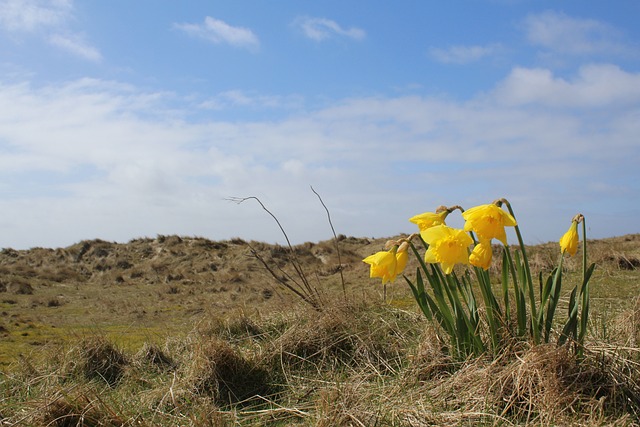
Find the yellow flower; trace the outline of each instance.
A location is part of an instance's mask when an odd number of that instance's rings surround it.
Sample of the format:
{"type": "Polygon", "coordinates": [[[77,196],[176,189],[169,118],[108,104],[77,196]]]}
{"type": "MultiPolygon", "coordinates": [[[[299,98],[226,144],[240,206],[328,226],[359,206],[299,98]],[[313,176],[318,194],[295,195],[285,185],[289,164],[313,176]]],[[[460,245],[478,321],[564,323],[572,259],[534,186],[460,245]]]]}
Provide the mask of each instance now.
{"type": "Polygon", "coordinates": [[[430,263],[440,263],[445,274],[450,274],[457,263],[465,264],[469,264],[468,252],[468,248],[473,242],[470,236],[461,229],[456,229],[443,225],[437,225],[421,232],[421,237],[430,245],[425,254],[425,262],[430,263]]]}
{"type": "Polygon", "coordinates": [[[465,211],[462,215],[465,220],[464,231],[474,231],[478,236],[480,241],[488,241],[495,238],[502,242],[505,246],[508,245],[504,226],[513,226],[517,225],[515,218],[495,204],[488,204],[474,207],[465,211]]]}
{"type": "Polygon", "coordinates": [[[402,273],[407,263],[408,257],[407,251],[397,252],[397,246],[388,251],[384,251],[378,252],[365,258],[363,262],[370,264],[370,278],[378,277],[382,279],[382,284],[395,280],[396,276],[402,273]]]}
{"type": "Polygon", "coordinates": [[[396,275],[398,275],[402,273],[405,268],[408,261],[408,253],[405,249],[404,251],[400,251],[396,253],[396,275]]]}
{"type": "Polygon", "coordinates": [[[445,224],[445,218],[448,213],[446,210],[439,213],[427,212],[417,215],[416,215],[409,219],[409,221],[418,225],[420,231],[423,231],[431,227],[438,225],[445,224]]]}
{"type": "Polygon", "coordinates": [[[579,238],[577,228],[578,222],[573,221],[569,229],[562,237],[559,241],[560,247],[562,253],[567,252],[573,257],[576,253],[578,248],[578,244],[579,238]]]}
{"type": "Polygon", "coordinates": [[[473,250],[469,257],[469,262],[473,265],[487,270],[491,264],[492,258],[492,249],[490,241],[482,241],[476,245],[473,250]]]}

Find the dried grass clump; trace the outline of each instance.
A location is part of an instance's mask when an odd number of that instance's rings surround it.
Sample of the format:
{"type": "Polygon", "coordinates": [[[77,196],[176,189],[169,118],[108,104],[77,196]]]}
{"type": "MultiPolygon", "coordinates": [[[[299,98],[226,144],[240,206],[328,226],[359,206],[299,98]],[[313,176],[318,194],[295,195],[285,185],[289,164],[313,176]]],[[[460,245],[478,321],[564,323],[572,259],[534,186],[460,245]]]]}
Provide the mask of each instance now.
{"type": "Polygon", "coordinates": [[[637,423],[636,425],[640,425],[640,372],[639,351],[638,347],[626,348],[615,347],[610,344],[603,345],[598,349],[595,344],[586,354],[586,360],[579,366],[583,369],[577,372],[575,382],[583,394],[587,394],[596,398],[602,403],[602,411],[607,416],[634,416],[637,423]]]}
{"type": "Polygon", "coordinates": [[[637,370],[621,369],[619,361],[591,353],[579,360],[567,347],[544,345],[533,348],[504,366],[494,365],[491,375],[493,381],[489,384],[488,391],[495,399],[494,403],[500,411],[500,415],[530,423],[546,425],[569,424],[579,419],[589,423],[600,424],[609,416],[620,418],[620,414],[640,413],[640,392],[637,370]]]}
{"type": "Polygon", "coordinates": [[[25,279],[19,278],[15,278],[14,281],[4,285],[1,289],[5,289],[8,292],[17,295],[31,295],[34,293],[34,289],[32,285],[26,282],[25,279]]]}
{"type": "Polygon", "coordinates": [[[612,264],[621,270],[633,270],[640,269],[640,259],[637,257],[622,253],[615,253],[612,255],[607,255],[604,259],[608,262],[612,264]]]}
{"type": "Polygon", "coordinates": [[[313,367],[317,369],[335,369],[341,367],[370,367],[376,372],[394,372],[402,365],[405,352],[405,342],[410,331],[407,327],[408,322],[402,312],[396,312],[397,316],[382,316],[371,306],[361,306],[350,305],[328,307],[320,312],[305,312],[307,317],[299,319],[274,342],[275,351],[274,356],[277,362],[293,368],[313,367]]]}
{"type": "Polygon", "coordinates": [[[186,388],[196,395],[205,394],[213,397],[216,402],[222,405],[226,405],[238,403],[248,400],[255,396],[266,396],[275,392],[270,380],[270,373],[257,362],[245,356],[226,342],[215,338],[196,343],[188,362],[183,371],[183,382],[186,388]]]}
{"type": "Polygon", "coordinates": [[[379,414],[371,411],[371,401],[366,389],[355,381],[350,383],[340,384],[322,389],[319,394],[316,401],[316,421],[314,425],[318,427],[351,426],[371,426],[378,425],[379,414]]]}
{"type": "Polygon", "coordinates": [[[34,411],[33,416],[34,425],[38,425],[56,427],[98,426],[113,427],[126,425],[126,422],[116,415],[114,411],[106,406],[102,400],[96,395],[92,397],[88,394],[73,393],[75,394],[60,394],[52,401],[41,406],[38,410],[34,411]]]}
{"type": "Polygon", "coordinates": [[[196,333],[203,337],[216,337],[233,342],[245,339],[260,339],[265,338],[266,333],[262,326],[243,313],[239,315],[230,315],[225,318],[215,317],[205,319],[196,326],[196,333]]]}
{"type": "MultiPolygon", "coordinates": [[[[627,360],[616,359],[619,354],[615,351],[606,357],[587,352],[584,358],[579,359],[565,347],[558,348],[554,345],[543,345],[515,352],[507,352],[498,359],[480,358],[469,360],[450,373],[441,371],[422,382],[422,399],[428,399],[437,416],[460,417],[456,423],[471,419],[492,420],[497,423],[533,425],[607,425],[625,420],[621,425],[638,425],[629,420],[635,416],[636,421],[640,420],[640,384],[637,364],[633,365],[627,360]]],[[[412,411],[401,410],[403,417],[412,411]]],[[[421,372],[414,367],[409,373],[421,372]]]]}
{"type": "Polygon", "coordinates": [[[408,379],[412,382],[422,382],[436,380],[448,377],[460,366],[460,362],[455,361],[453,357],[447,352],[446,348],[440,340],[438,335],[430,328],[424,334],[419,343],[415,352],[410,359],[410,364],[406,372],[408,379]]]}
{"type": "Polygon", "coordinates": [[[567,388],[568,373],[576,371],[576,359],[565,349],[547,345],[534,347],[504,366],[494,363],[491,375],[492,381],[488,386],[488,391],[495,399],[494,403],[498,408],[502,416],[506,416],[531,423],[548,424],[556,422],[569,412],[575,411],[575,404],[580,400],[580,396],[567,388]]]}
{"type": "Polygon", "coordinates": [[[79,347],[78,360],[81,362],[79,367],[84,377],[90,380],[95,379],[102,380],[112,387],[116,386],[122,378],[129,363],[124,353],[107,340],[101,337],[84,340],[79,347]]]}
{"type": "Polygon", "coordinates": [[[154,344],[145,343],[141,349],[135,355],[134,359],[138,364],[146,367],[150,367],[157,371],[161,372],[173,370],[177,367],[177,363],[164,351],[158,346],[154,344]]]}
{"type": "Polygon", "coordinates": [[[445,371],[440,371],[438,376],[421,383],[421,388],[416,388],[416,392],[421,394],[431,402],[434,411],[439,413],[443,412],[472,413],[482,414],[487,412],[488,403],[493,399],[487,394],[488,383],[491,379],[490,372],[490,362],[483,358],[469,360],[460,364],[448,375],[445,371]]]}

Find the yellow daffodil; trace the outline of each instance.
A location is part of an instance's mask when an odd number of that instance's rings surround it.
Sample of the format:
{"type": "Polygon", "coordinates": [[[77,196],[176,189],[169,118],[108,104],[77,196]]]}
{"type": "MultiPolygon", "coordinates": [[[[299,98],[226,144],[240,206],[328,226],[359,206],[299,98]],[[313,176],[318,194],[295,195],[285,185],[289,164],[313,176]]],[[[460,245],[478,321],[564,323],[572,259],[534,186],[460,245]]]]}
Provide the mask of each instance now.
{"type": "Polygon", "coordinates": [[[465,211],[462,215],[465,220],[464,231],[474,231],[478,236],[480,241],[489,241],[494,238],[499,239],[506,247],[507,243],[507,239],[505,230],[505,226],[513,226],[517,225],[515,218],[495,204],[488,204],[474,207],[465,211]]]}
{"type": "Polygon", "coordinates": [[[430,263],[440,263],[445,274],[450,274],[457,263],[465,264],[469,264],[468,251],[468,247],[474,242],[464,230],[451,228],[445,225],[436,225],[421,232],[421,237],[430,245],[425,254],[425,262],[430,263]]]}
{"type": "Polygon", "coordinates": [[[577,228],[578,222],[573,220],[569,229],[562,237],[559,241],[561,252],[564,253],[566,252],[570,254],[570,256],[574,256],[577,252],[579,239],[577,228]]]}
{"type": "Polygon", "coordinates": [[[480,268],[487,270],[491,264],[492,258],[492,249],[490,241],[482,241],[476,245],[473,250],[469,257],[469,262],[473,265],[480,268]]]}
{"type": "Polygon", "coordinates": [[[448,212],[445,210],[439,213],[427,212],[417,215],[416,215],[409,219],[410,222],[417,224],[420,231],[423,231],[434,226],[438,225],[445,224],[445,217],[447,216],[448,212]]]}
{"type": "Polygon", "coordinates": [[[402,273],[405,268],[408,261],[408,253],[405,249],[404,251],[398,251],[396,254],[396,268],[395,272],[397,276],[398,275],[402,273]]]}
{"type": "Polygon", "coordinates": [[[402,273],[407,263],[408,258],[408,254],[406,250],[398,252],[396,246],[389,251],[384,251],[378,252],[365,258],[363,262],[370,264],[370,278],[378,277],[382,279],[382,284],[395,280],[396,276],[402,273]]]}

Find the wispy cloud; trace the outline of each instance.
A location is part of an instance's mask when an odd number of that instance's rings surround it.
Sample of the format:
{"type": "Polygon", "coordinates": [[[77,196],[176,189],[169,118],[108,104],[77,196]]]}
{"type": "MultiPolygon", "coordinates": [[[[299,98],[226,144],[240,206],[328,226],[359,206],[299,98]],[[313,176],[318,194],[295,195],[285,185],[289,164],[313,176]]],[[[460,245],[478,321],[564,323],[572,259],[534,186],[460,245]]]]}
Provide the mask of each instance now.
{"type": "Polygon", "coordinates": [[[219,110],[233,107],[252,108],[281,108],[288,109],[301,107],[303,104],[303,100],[300,96],[292,95],[286,96],[258,94],[241,90],[230,90],[218,94],[200,103],[199,107],[205,109],[219,110]]]}
{"type": "Polygon", "coordinates": [[[0,26],[8,31],[15,32],[30,32],[46,28],[56,27],[65,23],[72,13],[72,0],[3,0],[0,3],[0,26]]]}
{"type": "MultiPolygon", "coordinates": [[[[2,246],[67,245],[88,237],[123,241],[133,237],[175,233],[223,239],[237,236],[271,242],[280,238],[272,222],[255,206],[229,204],[225,197],[258,195],[280,219],[294,241],[329,239],[331,231],[321,229],[326,220],[308,186],[312,183],[330,207],[337,230],[359,236],[387,236],[412,229],[406,218],[440,204],[472,205],[505,196],[515,205],[519,221],[530,233],[526,239],[555,240],[575,212],[564,212],[567,206],[587,214],[596,238],[632,231],[635,218],[623,214],[637,208],[635,201],[640,195],[635,162],[640,157],[638,108],[640,95],[637,91],[639,74],[603,65],[583,69],[574,77],[561,79],[548,70],[515,68],[494,90],[462,102],[420,96],[352,98],[343,100],[321,109],[282,114],[279,119],[243,121],[188,120],[190,106],[177,107],[163,93],[148,93],[110,82],[85,79],[63,85],[36,87],[28,83],[0,85],[0,196],[2,246]],[[548,93],[561,87],[561,96],[608,100],[549,110],[548,105],[559,102],[548,93]],[[548,220],[549,205],[558,212],[557,224],[548,220]],[[542,96],[528,94],[536,78],[543,82],[533,86],[542,96]],[[615,212],[622,212],[614,223],[610,219],[615,212]],[[602,83],[608,80],[615,80],[619,86],[602,83]],[[621,96],[625,86],[630,94],[621,96]]],[[[251,106],[252,98],[240,92],[226,94],[231,100],[251,106]]]]}
{"type": "Polygon", "coordinates": [[[82,36],[78,34],[63,35],[61,34],[52,34],[48,39],[49,43],[73,54],[94,62],[99,62],[102,58],[100,51],[86,42],[82,36]]]}
{"type": "Polygon", "coordinates": [[[362,29],[356,27],[344,28],[337,23],[335,21],[323,18],[305,17],[299,17],[294,20],[293,25],[301,29],[304,35],[309,38],[316,41],[322,41],[336,37],[344,37],[356,40],[363,40],[366,36],[366,32],[362,29]]]}
{"type": "Polygon", "coordinates": [[[429,55],[438,62],[450,64],[465,64],[477,61],[481,59],[495,54],[501,51],[501,46],[497,44],[492,44],[483,46],[477,45],[467,46],[459,45],[446,48],[439,48],[433,47],[429,49],[429,55]]]}
{"type": "Polygon", "coordinates": [[[602,54],[618,54],[629,53],[631,49],[623,44],[620,39],[621,35],[616,28],[594,19],[584,19],[572,17],[553,11],[547,11],[542,13],[529,15],[524,21],[524,29],[528,40],[532,44],[553,52],[575,55],[602,54]]]}
{"type": "Polygon", "coordinates": [[[182,31],[191,36],[203,39],[216,44],[228,44],[237,47],[242,47],[252,49],[257,49],[260,44],[258,37],[248,28],[232,26],[221,20],[207,16],[202,24],[184,23],[175,23],[173,27],[182,31]]]}
{"type": "Polygon", "coordinates": [[[619,105],[632,105],[640,103],[640,74],[629,73],[622,70],[617,66],[606,64],[592,64],[580,68],[576,76],[569,80],[554,76],[550,70],[541,68],[528,69],[520,67],[514,68],[507,78],[499,86],[497,92],[499,99],[512,105],[536,104],[555,107],[570,107],[578,109],[619,105]]]}
{"type": "Polygon", "coordinates": [[[0,26],[6,31],[17,35],[21,33],[35,33],[43,37],[43,40],[54,46],[64,50],[72,54],[94,62],[100,61],[102,56],[99,50],[87,42],[84,36],[70,30],[69,23],[73,17],[73,0],[0,0],[0,26]]]}

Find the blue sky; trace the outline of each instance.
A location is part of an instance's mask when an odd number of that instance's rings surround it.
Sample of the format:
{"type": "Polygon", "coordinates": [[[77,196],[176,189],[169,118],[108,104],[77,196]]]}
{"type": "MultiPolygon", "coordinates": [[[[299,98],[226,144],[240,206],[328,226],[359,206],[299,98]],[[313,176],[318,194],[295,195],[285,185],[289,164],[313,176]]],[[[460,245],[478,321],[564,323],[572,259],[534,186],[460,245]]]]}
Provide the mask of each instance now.
{"type": "Polygon", "coordinates": [[[444,204],[470,207],[504,197],[511,201],[527,242],[557,241],[577,212],[585,215],[590,237],[599,238],[640,232],[636,220],[640,212],[640,55],[639,2],[514,0],[422,1],[235,1],[106,0],[0,0],[0,248],[62,247],[90,238],[125,242],[133,238],[169,234],[282,242],[278,228],[256,203],[234,204],[228,198],[257,196],[277,215],[294,243],[331,238],[326,215],[310,186],[317,190],[330,210],[337,233],[362,237],[384,237],[415,230],[407,218],[444,204]]]}

